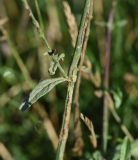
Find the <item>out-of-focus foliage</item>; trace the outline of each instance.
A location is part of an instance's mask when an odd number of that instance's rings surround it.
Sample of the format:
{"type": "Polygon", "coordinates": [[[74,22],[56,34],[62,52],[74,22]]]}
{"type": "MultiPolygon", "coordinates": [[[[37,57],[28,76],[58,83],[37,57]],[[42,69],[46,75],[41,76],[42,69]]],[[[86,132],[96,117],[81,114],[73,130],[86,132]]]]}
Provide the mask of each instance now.
{"type": "MultiPolygon", "coordinates": [[[[39,102],[43,107],[44,111],[39,113],[34,106],[27,112],[23,113],[19,110],[19,106],[26,97],[34,85],[38,83],[42,80],[50,78],[48,71],[50,64],[50,58],[45,54],[45,49],[44,45],[39,38],[38,34],[31,21],[28,14],[24,8],[21,0],[0,0],[0,28],[2,25],[7,32],[12,45],[10,45],[0,29],[0,140],[5,146],[11,155],[16,160],[51,160],[55,159],[54,139],[50,138],[49,133],[53,133],[46,122],[44,126],[45,119],[52,124],[56,134],[60,131],[65,100],[66,92],[66,84],[62,84],[55,89],[49,94],[40,99],[39,102]],[[26,79],[24,74],[21,69],[23,67],[14,55],[12,46],[16,49],[27,69],[29,76],[29,83],[26,79]],[[2,20],[7,19],[4,25],[2,20]],[[42,112],[46,112],[46,117],[45,114],[42,112]],[[51,130],[48,132],[47,129],[51,130]]],[[[124,139],[125,136],[121,129],[120,124],[117,124],[112,114],[110,114],[109,127],[109,138],[106,159],[121,160],[126,160],[122,157],[132,156],[136,160],[138,159],[138,109],[138,15],[138,0],[117,0],[117,4],[115,10],[115,15],[113,24],[111,53],[110,74],[110,85],[109,89],[115,105],[115,109],[122,122],[128,129],[131,134],[134,138],[134,142],[127,142],[130,140],[124,139]],[[129,155],[126,154],[128,149],[129,155]]],[[[97,139],[97,149],[93,148],[88,137],[89,134],[82,122],[82,131],[84,142],[84,148],[82,157],[78,158],[74,155],[72,150],[74,142],[73,127],[73,108],[69,137],[66,149],[66,159],[71,160],[76,159],[89,160],[93,159],[98,160],[102,158],[101,144],[102,130],[103,104],[102,100],[96,96],[95,91],[100,90],[104,90],[102,84],[98,89],[91,80],[84,75],[80,87],[80,112],[93,120],[93,124],[97,139]]],[[[61,62],[65,69],[68,70],[72,57],[73,49],[61,0],[38,0],[47,39],[52,47],[57,49],[60,53],[65,53],[64,62],[61,62]]],[[[108,16],[111,9],[111,0],[95,0],[94,7],[94,13],[87,50],[87,56],[92,64],[91,71],[95,76],[97,72],[101,77],[101,81],[103,85],[104,66],[103,65],[104,58],[108,16]]],[[[84,0],[69,0],[70,6],[75,17],[79,27],[80,18],[83,10],[84,0]]],[[[30,6],[37,20],[38,18],[34,1],[29,0],[30,6]]],[[[98,82],[98,78],[94,81],[98,82]]],[[[55,78],[59,73],[57,72],[55,78]]],[[[0,152],[1,155],[1,147],[0,152]]]]}

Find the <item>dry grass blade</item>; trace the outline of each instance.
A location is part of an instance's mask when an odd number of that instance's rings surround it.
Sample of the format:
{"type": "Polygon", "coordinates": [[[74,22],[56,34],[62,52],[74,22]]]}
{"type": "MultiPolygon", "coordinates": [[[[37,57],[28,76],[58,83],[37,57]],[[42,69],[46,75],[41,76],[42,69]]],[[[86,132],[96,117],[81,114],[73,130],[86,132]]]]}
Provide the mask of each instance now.
{"type": "Polygon", "coordinates": [[[4,158],[2,159],[5,160],[13,160],[13,159],[10,153],[3,143],[1,141],[0,143],[0,157],[4,158]]]}
{"type": "Polygon", "coordinates": [[[80,116],[83,121],[91,133],[90,138],[92,144],[95,149],[97,146],[97,142],[96,135],[94,129],[94,127],[92,121],[81,113],[80,116]]]}
{"type": "Polygon", "coordinates": [[[72,40],[72,46],[75,47],[77,37],[78,29],[76,21],[74,16],[71,11],[70,7],[67,1],[65,1],[63,2],[64,10],[65,14],[69,28],[70,35],[72,40]]]}
{"type": "Polygon", "coordinates": [[[9,20],[7,19],[9,18],[5,17],[1,19],[0,20],[0,26],[2,26],[9,20]]]}

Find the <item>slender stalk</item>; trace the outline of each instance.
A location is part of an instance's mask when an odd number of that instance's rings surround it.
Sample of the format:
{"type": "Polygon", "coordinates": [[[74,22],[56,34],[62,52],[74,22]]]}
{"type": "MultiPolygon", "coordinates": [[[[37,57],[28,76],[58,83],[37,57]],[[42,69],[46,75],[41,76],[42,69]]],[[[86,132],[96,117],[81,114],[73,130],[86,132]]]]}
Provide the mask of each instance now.
{"type": "MultiPolygon", "coordinates": [[[[110,62],[111,46],[111,39],[112,35],[113,21],[115,10],[115,4],[113,0],[113,6],[109,14],[108,23],[107,39],[106,40],[106,51],[105,60],[104,79],[104,85],[105,89],[108,89],[109,87],[109,76],[110,66],[110,62]]],[[[107,148],[108,134],[108,126],[109,113],[108,106],[107,108],[108,103],[106,94],[104,94],[103,107],[103,144],[102,149],[103,147],[103,152],[105,153],[107,148]]]]}
{"type": "MultiPolygon", "coordinates": [[[[24,4],[24,5],[28,12],[30,17],[31,17],[32,20],[34,25],[36,28],[39,36],[43,41],[44,42],[46,47],[48,51],[51,51],[52,50],[47,40],[43,31],[43,30],[39,24],[39,23],[34,16],[32,11],[27,1],[28,0],[22,0],[24,4]]],[[[56,62],[58,65],[58,67],[61,72],[66,79],[67,77],[67,75],[62,67],[59,62],[55,61],[54,55],[53,57],[52,55],[52,60],[56,62]]]]}
{"type": "Polygon", "coordinates": [[[73,97],[74,86],[76,81],[77,75],[77,70],[78,64],[82,51],[82,47],[84,42],[84,38],[86,33],[85,31],[90,19],[91,18],[88,18],[92,16],[90,10],[93,5],[91,5],[93,1],[91,0],[86,0],[85,4],[84,11],[81,21],[80,28],[78,35],[75,49],[74,53],[74,57],[73,58],[72,63],[69,70],[69,77],[71,81],[71,82],[68,83],[68,87],[66,99],[64,115],[63,116],[62,128],[61,128],[59,140],[58,147],[57,151],[56,160],[63,160],[64,152],[65,152],[65,148],[68,136],[69,126],[71,110],[71,106],[73,97]]]}
{"type": "Polygon", "coordinates": [[[35,5],[38,17],[39,21],[41,27],[43,32],[44,32],[44,26],[41,13],[40,10],[38,3],[38,0],[35,0],[35,5]]]}
{"type": "MultiPolygon", "coordinates": [[[[76,150],[77,148],[78,155],[81,155],[82,154],[83,144],[81,129],[80,122],[79,116],[80,118],[79,103],[79,94],[81,79],[81,68],[83,64],[85,56],[87,44],[89,36],[90,30],[90,24],[91,18],[90,16],[90,20],[88,25],[87,26],[85,35],[84,40],[83,46],[82,49],[81,58],[79,63],[79,67],[78,68],[80,69],[78,75],[76,83],[74,98],[74,103],[75,113],[74,111],[75,117],[73,118],[75,118],[74,122],[75,121],[74,125],[75,124],[74,128],[75,132],[75,140],[76,138],[75,146],[76,150]]],[[[92,13],[92,10],[91,11],[92,13]]]]}
{"type": "Polygon", "coordinates": [[[82,18],[80,27],[79,32],[77,39],[75,50],[73,59],[69,72],[69,76],[71,77],[75,74],[77,73],[73,72],[76,70],[81,54],[83,43],[85,33],[85,29],[87,28],[88,23],[88,19],[90,15],[89,16],[90,11],[90,7],[92,2],[90,1],[92,0],[86,0],[84,11],[83,17],[82,18]]]}
{"type": "Polygon", "coordinates": [[[123,132],[128,138],[131,142],[135,140],[134,139],[132,135],[127,128],[122,122],[121,119],[118,114],[115,110],[113,107],[113,109],[109,108],[113,116],[116,121],[120,126],[123,132]]]}
{"type": "Polygon", "coordinates": [[[63,160],[63,158],[65,150],[66,142],[68,137],[69,125],[70,120],[71,108],[72,100],[73,96],[74,84],[73,82],[69,82],[68,87],[66,99],[65,105],[65,109],[63,117],[62,127],[60,133],[58,145],[57,151],[56,160],[63,160]]]}
{"type": "Polygon", "coordinates": [[[34,16],[30,7],[27,1],[28,0],[22,0],[27,11],[28,11],[30,18],[31,16],[32,21],[38,32],[40,37],[44,42],[46,46],[46,47],[50,52],[51,50],[51,49],[46,38],[44,33],[38,22],[34,16]]]}
{"type": "Polygon", "coordinates": [[[79,71],[76,83],[74,97],[74,135],[75,139],[74,137],[75,141],[74,148],[73,147],[74,152],[77,156],[81,156],[83,152],[84,143],[82,137],[82,133],[80,121],[80,116],[79,101],[79,94],[80,90],[81,76],[81,72],[79,71]]]}
{"type": "Polygon", "coordinates": [[[61,65],[60,64],[58,60],[57,62],[57,58],[56,60],[55,56],[52,56],[52,60],[56,62],[59,69],[62,74],[65,78],[69,78],[68,77],[61,65]]]}

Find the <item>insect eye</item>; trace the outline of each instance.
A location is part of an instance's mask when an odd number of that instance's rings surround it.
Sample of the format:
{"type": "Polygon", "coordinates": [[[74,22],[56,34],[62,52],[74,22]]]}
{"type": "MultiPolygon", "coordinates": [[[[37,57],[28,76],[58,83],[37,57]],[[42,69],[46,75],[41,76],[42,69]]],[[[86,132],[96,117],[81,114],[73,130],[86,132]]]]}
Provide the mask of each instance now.
{"type": "Polygon", "coordinates": [[[52,50],[47,53],[51,56],[54,55],[56,55],[57,54],[56,49],[52,49],[52,50]]]}

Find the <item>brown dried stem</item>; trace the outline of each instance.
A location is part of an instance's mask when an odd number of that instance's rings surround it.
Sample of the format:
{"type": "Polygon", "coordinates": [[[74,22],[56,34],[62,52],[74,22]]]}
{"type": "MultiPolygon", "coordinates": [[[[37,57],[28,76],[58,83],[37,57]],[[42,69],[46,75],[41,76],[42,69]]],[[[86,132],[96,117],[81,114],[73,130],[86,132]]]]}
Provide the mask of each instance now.
{"type": "Polygon", "coordinates": [[[79,117],[80,117],[79,104],[79,94],[81,79],[81,68],[84,62],[84,59],[86,51],[88,39],[89,38],[90,28],[91,17],[89,17],[90,19],[86,29],[85,34],[83,46],[82,50],[81,57],[79,64],[79,65],[78,69],[79,67],[78,79],[77,77],[75,92],[74,96],[74,100],[75,116],[75,127],[74,125],[75,131],[75,139],[76,139],[74,151],[75,150],[80,157],[82,154],[83,145],[84,145],[83,143],[81,129],[79,117]]]}

